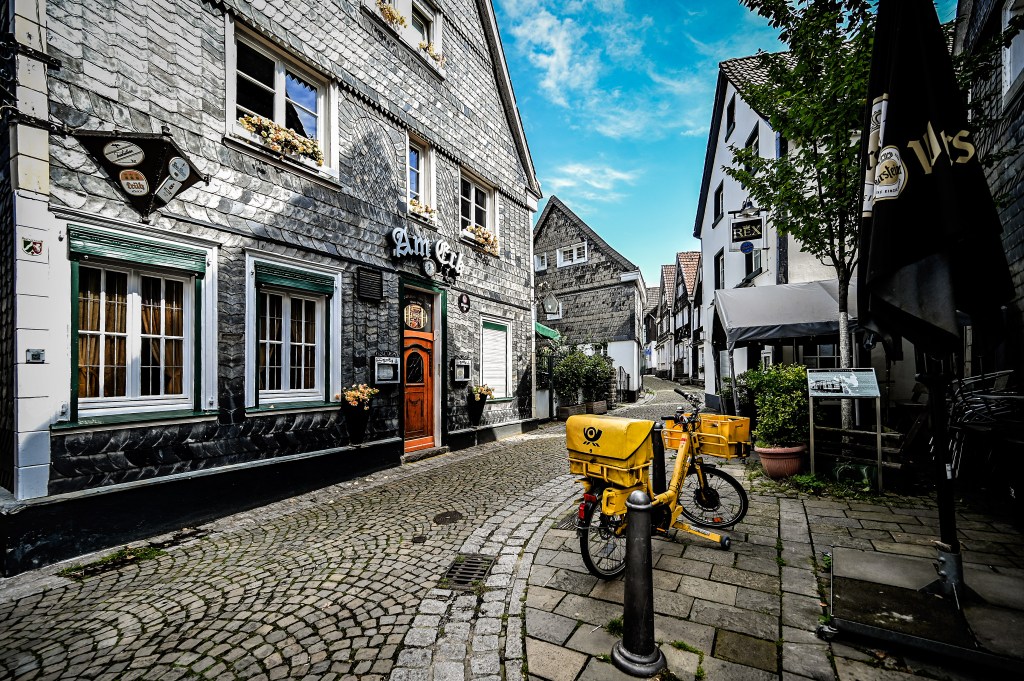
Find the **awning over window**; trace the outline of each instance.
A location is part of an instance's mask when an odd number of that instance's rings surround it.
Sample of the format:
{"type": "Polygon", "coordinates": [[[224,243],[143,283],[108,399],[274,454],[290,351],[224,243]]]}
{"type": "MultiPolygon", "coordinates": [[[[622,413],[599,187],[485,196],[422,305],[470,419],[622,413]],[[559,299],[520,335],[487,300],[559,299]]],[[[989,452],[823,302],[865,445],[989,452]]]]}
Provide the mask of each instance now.
{"type": "MultiPolygon", "coordinates": [[[[724,343],[729,350],[749,342],[832,334],[838,333],[838,282],[834,280],[722,290],[715,291],[713,338],[716,344],[724,343]]],[[[851,283],[848,301],[851,323],[857,318],[855,285],[851,283]]]]}
{"type": "Polygon", "coordinates": [[[536,333],[543,337],[555,340],[559,339],[561,334],[556,330],[546,326],[538,322],[535,322],[535,329],[536,333]]]}

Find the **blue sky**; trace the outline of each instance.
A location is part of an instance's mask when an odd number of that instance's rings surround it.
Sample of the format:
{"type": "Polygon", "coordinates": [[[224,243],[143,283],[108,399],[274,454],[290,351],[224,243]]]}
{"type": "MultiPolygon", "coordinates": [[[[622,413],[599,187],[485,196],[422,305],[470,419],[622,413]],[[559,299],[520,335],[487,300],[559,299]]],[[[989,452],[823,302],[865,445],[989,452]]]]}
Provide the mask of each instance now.
{"type": "MultiPolygon", "coordinates": [[[[556,195],[616,249],[640,268],[648,286],[658,286],[661,264],[672,264],[675,251],[700,249],[692,235],[719,61],[785,48],[765,21],[731,0],[494,0],[507,60],[532,155],[545,197],[556,195]]],[[[940,20],[947,21],[955,15],[955,0],[938,2],[940,20]]]]}

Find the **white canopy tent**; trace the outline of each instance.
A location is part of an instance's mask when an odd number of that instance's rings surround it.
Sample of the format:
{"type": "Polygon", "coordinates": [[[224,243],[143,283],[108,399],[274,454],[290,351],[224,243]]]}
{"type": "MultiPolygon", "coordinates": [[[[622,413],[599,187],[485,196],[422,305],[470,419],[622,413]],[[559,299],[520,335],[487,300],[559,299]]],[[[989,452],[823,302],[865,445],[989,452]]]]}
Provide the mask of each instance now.
{"type": "MultiPolygon", "coordinates": [[[[736,347],[751,342],[832,334],[839,331],[838,284],[837,279],[802,283],[715,290],[715,308],[713,336],[716,344],[723,342],[730,352],[736,347]]],[[[848,300],[851,323],[857,318],[856,286],[851,282],[848,300]]]]}

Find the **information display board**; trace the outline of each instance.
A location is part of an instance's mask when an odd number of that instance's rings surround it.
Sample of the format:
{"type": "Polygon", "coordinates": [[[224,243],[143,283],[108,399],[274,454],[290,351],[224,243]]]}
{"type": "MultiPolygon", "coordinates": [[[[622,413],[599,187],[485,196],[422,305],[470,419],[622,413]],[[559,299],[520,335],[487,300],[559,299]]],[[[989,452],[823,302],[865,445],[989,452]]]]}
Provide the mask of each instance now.
{"type": "Polygon", "coordinates": [[[875,398],[881,396],[875,373],[874,368],[854,368],[852,369],[807,369],[809,397],[836,398],[875,398]]]}

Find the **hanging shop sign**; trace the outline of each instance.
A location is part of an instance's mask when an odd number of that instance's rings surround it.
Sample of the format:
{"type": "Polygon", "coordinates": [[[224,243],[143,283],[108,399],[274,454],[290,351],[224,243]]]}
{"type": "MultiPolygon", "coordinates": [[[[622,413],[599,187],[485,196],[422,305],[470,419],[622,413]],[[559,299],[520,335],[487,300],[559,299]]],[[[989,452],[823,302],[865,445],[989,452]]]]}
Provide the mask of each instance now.
{"type": "MultiPolygon", "coordinates": [[[[398,259],[413,258],[420,258],[426,261],[432,261],[443,276],[454,277],[462,274],[464,263],[464,257],[462,253],[455,251],[447,241],[443,239],[432,240],[416,232],[412,232],[406,227],[401,227],[391,230],[390,237],[393,245],[392,256],[398,259]]],[[[424,264],[424,273],[432,273],[435,267],[424,264]]]]}
{"type": "Polygon", "coordinates": [[[177,145],[171,137],[169,129],[165,127],[161,134],[134,133],[111,131],[77,131],[74,136],[111,178],[116,186],[125,194],[130,204],[141,213],[144,220],[157,208],[168,203],[180,193],[199,181],[209,182],[209,177],[202,174],[177,145]]]}
{"type": "Polygon", "coordinates": [[[734,216],[731,225],[730,251],[749,252],[756,248],[762,248],[762,244],[764,224],[762,216],[734,216]],[[747,251],[742,250],[746,243],[752,244],[747,251]]]}

